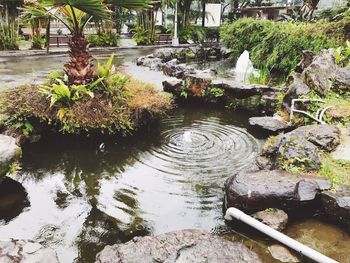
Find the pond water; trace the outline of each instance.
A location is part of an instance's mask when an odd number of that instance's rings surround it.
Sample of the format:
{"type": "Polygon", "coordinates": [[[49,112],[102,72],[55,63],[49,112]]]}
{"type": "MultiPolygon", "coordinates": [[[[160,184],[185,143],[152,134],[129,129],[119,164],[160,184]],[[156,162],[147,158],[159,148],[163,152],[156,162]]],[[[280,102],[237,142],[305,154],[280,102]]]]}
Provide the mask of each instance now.
{"type": "MultiPolygon", "coordinates": [[[[255,169],[254,159],[266,136],[248,127],[248,119],[251,115],[246,112],[229,112],[223,109],[193,106],[181,106],[173,111],[168,117],[128,138],[113,137],[83,138],[48,135],[37,143],[24,146],[20,172],[13,178],[19,182],[8,179],[0,192],[0,239],[16,238],[21,239],[33,239],[56,250],[61,263],[78,262],[93,262],[96,255],[106,245],[127,242],[135,236],[154,235],[179,229],[196,228],[223,234],[227,239],[243,242],[259,254],[265,263],[279,262],[271,258],[266,248],[274,242],[252,230],[226,226],[222,215],[223,186],[226,179],[233,174],[242,170],[255,169]]],[[[350,236],[340,228],[314,219],[292,222],[286,231],[287,234],[342,262],[349,262],[350,236]]],[[[66,58],[62,56],[53,57],[11,58],[0,64],[0,87],[13,86],[22,83],[41,81],[52,70],[60,69],[66,58]]],[[[128,63],[137,56],[150,53],[150,50],[122,50],[116,64],[128,63]]],[[[97,56],[105,59],[108,54],[97,56]]]]}

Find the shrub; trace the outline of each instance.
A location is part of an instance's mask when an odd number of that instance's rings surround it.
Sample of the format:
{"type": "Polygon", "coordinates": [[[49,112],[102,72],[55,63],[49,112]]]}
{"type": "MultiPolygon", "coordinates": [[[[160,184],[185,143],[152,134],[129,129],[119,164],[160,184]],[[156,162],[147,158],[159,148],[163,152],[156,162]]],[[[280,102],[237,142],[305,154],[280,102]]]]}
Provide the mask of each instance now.
{"type": "Polygon", "coordinates": [[[114,47],[118,46],[120,40],[120,36],[116,33],[110,31],[96,35],[91,35],[88,37],[88,41],[89,41],[91,47],[114,47]]]}
{"type": "Polygon", "coordinates": [[[136,27],[133,31],[132,29],[133,35],[133,39],[137,44],[138,45],[148,45],[152,44],[153,40],[150,37],[149,31],[141,27],[136,27]]]}
{"type": "Polygon", "coordinates": [[[244,50],[248,50],[251,55],[251,59],[254,65],[258,67],[267,67],[270,71],[279,73],[286,76],[293,70],[301,59],[303,50],[307,50],[318,51],[325,48],[336,47],[342,40],[343,34],[342,29],[336,28],[334,24],[324,22],[312,23],[294,23],[276,22],[265,20],[257,20],[251,19],[241,19],[232,24],[227,25],[222,27],[221,32],[221,39],[224,45],[233,50],[233,56],[237,58],[244,50]]]}

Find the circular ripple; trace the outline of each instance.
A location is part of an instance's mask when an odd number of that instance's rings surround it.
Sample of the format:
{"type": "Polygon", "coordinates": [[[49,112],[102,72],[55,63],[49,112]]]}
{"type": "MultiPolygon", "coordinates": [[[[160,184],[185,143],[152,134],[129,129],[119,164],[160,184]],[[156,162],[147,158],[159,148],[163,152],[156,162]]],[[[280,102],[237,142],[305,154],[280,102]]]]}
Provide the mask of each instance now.
{"type": "Polygon", "coordinates": [[[205,181],[215,182],[219,178],[226,178],[236,172],[247,169],[253,165],[258,149],[258,143],[246,130],[224,123],[219,118],[209,118],[196,121],[184,126],[184,116],[180,117],[166,119],[162,122],[161,145],[150,149],[146,154],[140,157],[139,161],[148,166],[158,171],[171,175],[176,175],[181,176],[182,180],[198,178],[199,179],[205,176],[205,181]]]}

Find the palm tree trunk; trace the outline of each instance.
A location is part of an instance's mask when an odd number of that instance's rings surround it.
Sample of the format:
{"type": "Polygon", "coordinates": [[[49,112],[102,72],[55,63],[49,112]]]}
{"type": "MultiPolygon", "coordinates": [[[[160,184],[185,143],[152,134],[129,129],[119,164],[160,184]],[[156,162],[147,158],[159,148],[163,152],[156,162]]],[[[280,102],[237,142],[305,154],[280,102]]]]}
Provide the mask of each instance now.
{"type": "Polygon", "coordinates": [[[95,72],[93,67],[92,58],[91,54],[90,54],[88,46],[88,42],[83,35],[73,35],[70,40],[68,45],[70,49],[69,51],[70,61],[64,65],[65,71],[68,77],[69,84],[86,84],[95,80],[96,78],[95,72]]]}

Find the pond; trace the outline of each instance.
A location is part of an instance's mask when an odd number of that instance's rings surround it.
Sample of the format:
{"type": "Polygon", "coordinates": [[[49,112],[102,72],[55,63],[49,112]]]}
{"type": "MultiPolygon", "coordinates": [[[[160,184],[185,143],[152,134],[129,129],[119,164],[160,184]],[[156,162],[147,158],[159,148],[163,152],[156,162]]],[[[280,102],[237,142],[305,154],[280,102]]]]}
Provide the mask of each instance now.
{"type": "MultiPolygon", "coordinates": [[[[267,263],[279,261],[272,259],[266,248],[274,242],[250,229],[227,226],[223,219],[223,186],[226,179],[238,171],[255,169],[255,157],[267,136],[249,127],[248,118],[252,116],[249,112],[231,112],[221,109],[192,105],[179,105],[170,115],[129,138],[111,137],[97,137],[86,138],[70,137],[48,134],[37,143],[24,145],[20,170],[14,178],[6,180],[4,190],[0,194],[0,239],[16,238],[21,239],[32,239],[57,251],[60,262],[94,262],[95,256],[106,245],[127,242],[136,236],[155,235],[175,230],[192,228],[205,230],[224,235],[227,239],[243,242],[259,254],[263,261],[267,263]]],[[[342,262],[350,262],[347,256],[350,249],[350,236],[340,228],[315,219],[291,221],[286,231],[287,234],[320,251],[342,262]]],[[[66,57],[60,56],[22,59],[12,58],[0,66],[0,86],[4,85],[7,79],[10,86],[24,82],[41,81],[50,70],[60,69],[66,57]]],[[[123,50],[116,64],[129,63],[135,56],[149,54],[150,50],[123,50]]],[[[97,56],[104,59],[108,54],[97,56]]]]}

